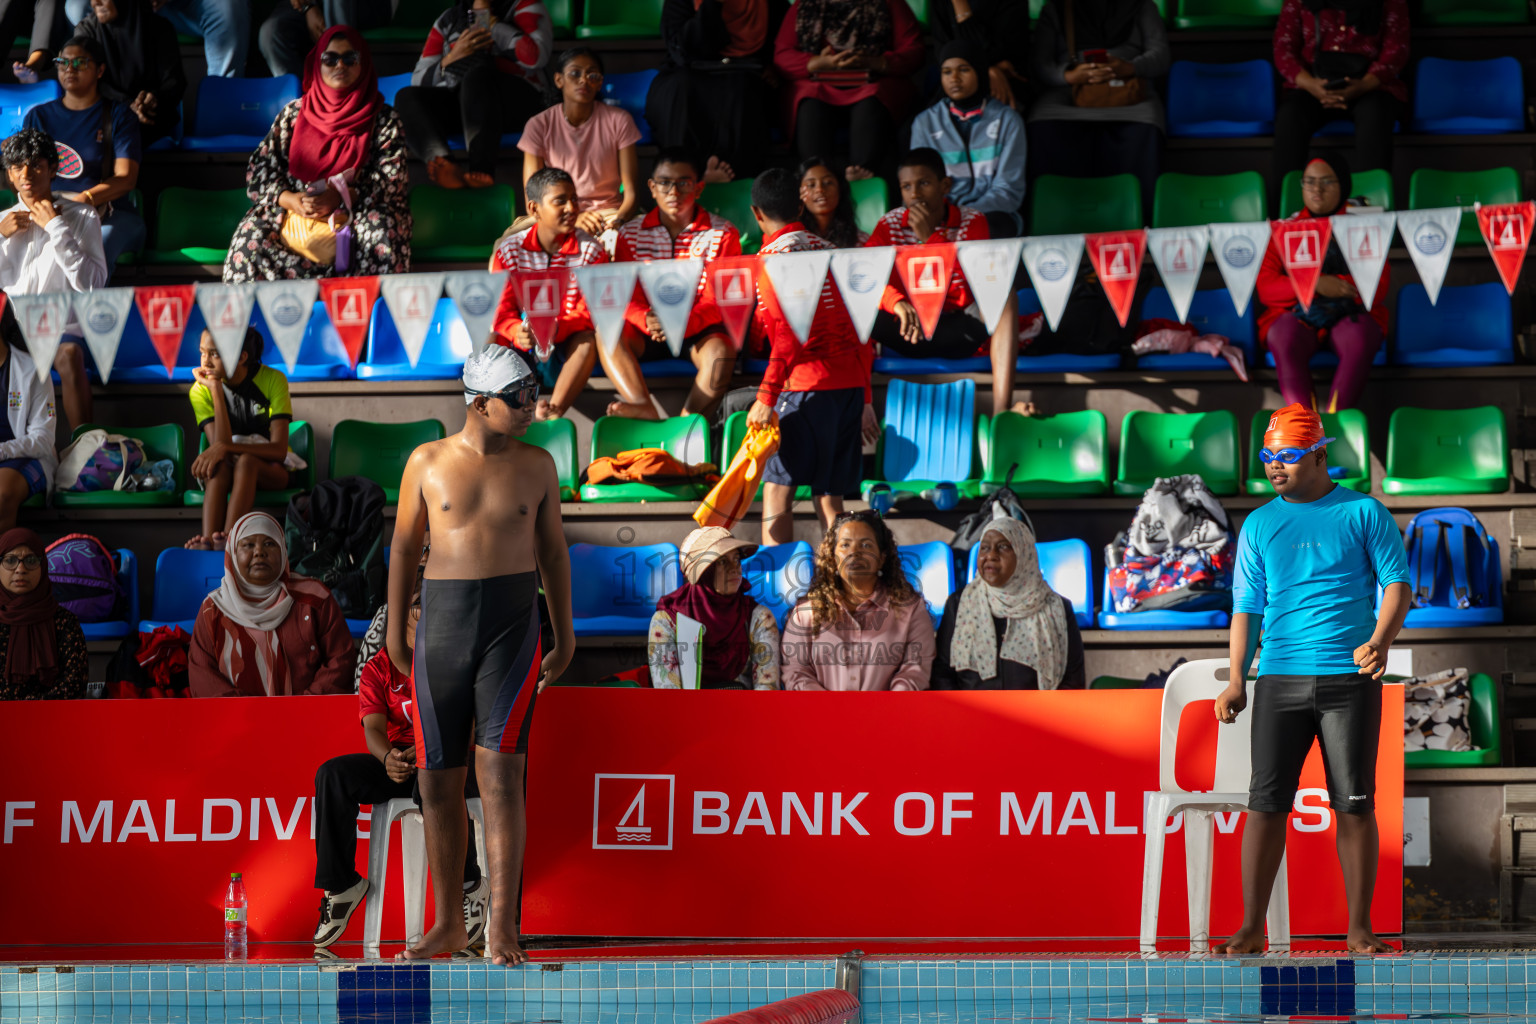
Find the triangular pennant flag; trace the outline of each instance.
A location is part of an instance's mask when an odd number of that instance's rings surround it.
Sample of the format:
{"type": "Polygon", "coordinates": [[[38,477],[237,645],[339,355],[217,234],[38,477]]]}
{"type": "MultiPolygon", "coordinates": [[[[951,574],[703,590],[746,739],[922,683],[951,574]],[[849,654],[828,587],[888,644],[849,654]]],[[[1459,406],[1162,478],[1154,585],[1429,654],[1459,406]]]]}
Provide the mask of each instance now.
{"type": "Polygon", "coordinates": [[[696,258],[648,261],[639,265],[638,278],[666,337],[667,344],[675,357],[680,357],[690,314],[698,294],[704,268],[704,260],[696,258]]]}
{"type": "Polygon", "coordinates": [[[361,355],[371,319],[372,309],[378,295],[380,279],[376,276],[345,278],[327,278],[320,281],[321,294],[328,314],[349,357],[351,365],[355,367],[361,355]]]}
{"type": "Polygon", "coordinates": [[[719,258],[706,265],[706,297],[714,303],[721,315],[721,319],[738,351],[742,348],[757,299],[756,279],[759,259],[754,255],[719,258]]]}
{"type": "Polygon", "coordinates": [[[1483,236],[1508,292],[1512,297],[1528,246],[1533,223],[1536,219],[1536,203],[1527,201],[1513,204],[1477,205],[1476,212],[1483,236]]]}
{"type": "Polygon", "coordinates": [[[915,308],[925,335],[931,338],[937,327],[950,286],[956,258],[955,246],[951,243],[934,243],[921,245],[899,247],[896,259],[896,267],[908,300],[915,308]]]}
{"type": "Polygon", "coordinates": [[[1190,305],[1203,267],[1210,237],[1210,229],[1202,226],[1147,229],[1146,234],[1146,245],[1180,322],[1186,322],[1190,305]]]}
{"type": "Polygon", "coordinates": [[[1075,281],[1084,243],[1084,236],[1079,234],[1029,237],[1024,242],[1022,258],[1051,331],[1056,329],[1064,310],[1075,281]]]}
{"type": "Polygon", "coordinates": [[[303,339],[320,291],[320,281],[313,279],[296,279],[258,282],[255,289],[256,301],[271,337],[291,373],[295,370],[301,349],[303,339]]]}
{"type": "Polygon", "coordinates": [[[1450,262],[1462,215],[1461,207],[1448,207],[1397,212],[1397,227],[1432,305],[1436,303],[1450,262]]]}
{"type": "Polygon", "coordinates": [[[1091,263],[1122,327],[1126,326],[1138,280],[1146,243],[1145,230],[1134,230],[1089,234],[1085,240],[1091,263]]]}
{"type": "Polygon", "coordinates": [[[492,272],[473,270],[448,273],[445,278],[445,292],[455,303],[468,331],[474,353],[483,350],[492,331],[500,297],[505,287],[508,271],[492,272]]]}
{"type": "Polygon", "coordinates": [[[250,284],[201,283],[196,285],[196,301],[227,373],[233,374],[238,364],[254,301],[254,286],[250,284]]]}
{"type": "Polygon", "coordinates": [[[1397,216],[1393,212],[1374,211],[1336,215],[1330,218],[1333,232],[1365,309],[1370,311],[1393,236],[1397,216]]]}
{"type": "Polygon", "coordinates": [[[1279,257],[1297,297],[1304,308],[1310,308],[1331,237],[1330,218],[1308,218],[1303,220],[1274,221],[1271,225],[1271,243],[1279,257]]]}
{"type": "Polygon", "coordinates": [[[534,338],[536,357],[542,361],[548,360],[555,344],[559,320],[563,313],[567,291],[571,284],[571,271],[566,268],[552,268],[538,271],[516,271],[513,276],[521,316],[534,338]]]}
{"type": "Polygon", "coordinates": [[[626,323],[625,316],[633,297],[640,264],[632,262],[616,262],[584,266],[573,270],[576,285],[581,291],[600,344],[605,352],[611,353],[618,344],[626,323]]]}
{"type": "Polygon", "coordinates": [[[15,315],[40,379],[48,381],[52,372],[54,360],[67,322],[71,304],[72,293],[45,293],[28,295],[18,294],[10,297],[15,315]]]}
{"type": "Polygon", "coordinates": [[[889,281],[897,255],[895,246],[881,246],[833,250],[828,268],[841,294],[860,341],[867,344],[880,307],[880,300],[889,281]]]}
{"type": "Polygon", "coordinates": [[[955,245],[957,260],[988,331],[994,331],[1013,291],[1024,240],[1020,238],[962,241],[955,245]]]}
{"type": "Polygon", "coordinates": [[[1209,225],[1211,251],[1237,313],[1242,316],[1247,310],[1270,237],[1270,224],[1266,221],[1214,224],[1209,225]]]}
{"type": "Polygon", "coordinates": [[[98,289],[73,296],[73,310],[87,346],[101,375],[103,383],[108,383],[119,345],[134,299],[134,290],[130,287],[98,289]]]}
{"type": "Polygon", "coordinates": [[[830,250],[810,250],[800,252],[773,254],[762,258],[763,269],[779,311],[801,345],[808,341],[810,329],[821,300],[831,257],[830,250]]]}
{"type": "Polygon", "coordinates": [[[172,376],[195,295],[195,286],[191,284],[179,285],[161,285],[135,288],[135,302],[152,344],[166,369],[168,379],[172,376]]]}
{"type": "Polygon", "coordinates": [[[393,320],[410,365],[414,368],[418,363],[427,333],[434,319],[438,300],[442,294],[445,273],[438,272],[387,275],[379,279],[380,294],[393,320]]]}

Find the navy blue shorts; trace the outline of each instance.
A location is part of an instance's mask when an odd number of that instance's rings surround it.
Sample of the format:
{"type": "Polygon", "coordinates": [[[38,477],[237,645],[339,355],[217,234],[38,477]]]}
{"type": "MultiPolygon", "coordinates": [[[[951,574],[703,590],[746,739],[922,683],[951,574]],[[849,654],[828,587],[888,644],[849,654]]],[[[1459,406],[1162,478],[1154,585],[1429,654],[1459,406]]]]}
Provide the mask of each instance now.
{"type": "Polygon", "coordinates": [[[781,434],[781,446],[763,469],[766,482],[795,487],[808,486],[813,495],[845,495],[858,492],[862,476],[862,420],[865,397],[862,387],[824,391],[782,391],[776,408],[781,434]]]}
{"type": "Polygon", "coordinates": [[[8,469],[13,470],[21,474],[27,482],[29,489],[29,495],[36,495],[42,493],[46,490],[47,483],[46,474],[39,460],[18,458],[0,461],[0,469],[8,469]]]}

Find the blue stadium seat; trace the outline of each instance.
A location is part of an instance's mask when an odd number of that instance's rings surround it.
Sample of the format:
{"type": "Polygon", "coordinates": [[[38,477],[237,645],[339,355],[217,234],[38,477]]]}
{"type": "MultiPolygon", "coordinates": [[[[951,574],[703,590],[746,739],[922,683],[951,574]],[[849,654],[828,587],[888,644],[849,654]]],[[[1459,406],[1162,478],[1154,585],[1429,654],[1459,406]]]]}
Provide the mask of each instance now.
{"type": "MultiPolygon", "coordinates": [[[[1080,628],[1092,628],[1094,623],[1094,596],[1092,582],[1092,561],[1091,552],[1086,542],[1079,538],[1052,542],[1037,542],[1036,548],[1041,571],[1052,590],[1069,600],[1072,604],[1075,618],[1080,628]]],[[[968,556],[967,583],[977,578],[977,546],[973,546],[968,556]]]]}
{"type": "Polygon", "coordinates": [[[790,612],[809,587],[814,567],[814,551],[807,542],[797,542],[761,547],[749,558],[742,561],[743,591],[773,613],[781,632],[790,612]]]}
{"type": "MultiPolygon", "coordinates": [[[[1028,373],[1089,372],[1120,369],[1122,357],[1119,352],[1099,354],[1060,353],[1036,355],[1029,355],[1027,349],[1018,358],[1016,365],[1018,371],[1028,373]]],[[[1025,288],[1016,292],[1017,310],[1020,315],[1041,311],[1036,291],[1025,288]]],[[[983,359],[981,369],[990,369],[990,361],[983,359]]]]}
{"type": "MultiPolygon", "coordinates": [[[[1319,130],[1314,133],[1314,137],[1328,137],[1351,136],[1355,135],[1355,127],[1354,122],[1351,118],[1343,117],[1326,123],[1319,130]]],[[[1394,132],[1401,132],[1401,122],[1394,121],[1394,132]]]]}
{"type": "Polygon", "coordinates": [[[1514,57],[1505,56],[1482,60],[1452,60],[1428,56],[1418,63],[1414,88],[1412,129],[1417,132],[1441,135],[1468,135],[1518,133],[1525,131],[1525,96],[1521,65],[1514,57]]]}
{"type": "Polygon", "coordinates": [[[133,551],[124,548],[115,550],[118,566],[117,578],[126,596],[125,610],[121,619],[87,623],[81,621],[81,627],[86,640],[120,640],[126,637],[130,631],[137,632],[140,616],[140,592],[137,561],[133,551]]]}
{"type": "Polygon", "coordinates": [[[620,107],[630,113],[640,133],[639,144],[648,144],[651,140],[651,129],[644,116],[646,99],[650,86],[658,73],[656,68],[637,72],[608,74],[604,79],[602,97],[605,102],[620,107]]]}
{"type": "Polygon", "coordinates": [[[385,104],[392,106],[395,104],[397,94],[399,90],[412,84],[413,72],[406,72],[398,74],[378,77],[377,86],[385,104]]]}
{"type": "Polygon", "coordinates": [[[1166,115],[1168,135],[1172,137],[1229,138],[1262,136],[1272,134],[1275,119],[1274,74],[1271,63],[1262,59],[1230,63],[1175,61],[1169,71],[1166,115]]]}
{"type": "Polygon", "coordinates": [[[182,142],[182,150],[205,152],[251,152],[264,139],[282,107],[300,98],[299,79],[292,74],[270,78],[243,78],[205,77],[199,84],[192,127],[182,142]]]}
{"type": "Polygon", "coordinates": [[[472,350],[471,340],[456,304],[451,298],[444,297],[439,300],[416,367],[411,366],[391,315],[381,298],[374,306],[365,353],[356,370],[357,379],[400,379],[431,380],[460,378],[465,360],[472,350]]]}
{"type": "Polygon", "coordinates": [[[1231,614],[1226,610],[1195,610],[1187,611],[1163,609],[1142,610],[1125,613],[1114,612],[1106,568],[1102,586],[1102,601],[1098,617],[1099,628],[1108,630],[1131,631],[1143,630],[1158,631],[1206,629],[1226,629],[1230,626],[1231,614]]]}
{"type": "MultiPolygon", "coordinates": [[[[1244,351],[1247,366],[1251,368],[1256,364],[1257,339],[1255,303],[1251,301],[1242,317],[1236,314],[1229,291],[1222,289],[1196,290],[1190,305],[1187,323],[1202,333],[1222,335],[1244,351]]],[[[1226,368],[1226,361],[1218,357],[1192,352],[1176,354],[1148,354],[1137,357],[1137,368],[1159,370],[1208,370],[1226,368]]],[[[1144,299],[1140,315],[1141,320],[1159,318],[1177,320],[1176,312],[1166,289],[1159,286],[1151,289],[1144,299]]]]}
{"type": "Polygon", "coordinates": [[[1416,282],[1404,286],[1398,293],[1395,318],[1396,336],[1392,359],[1396,365],[1434,367],[1507,365],[1514,361],[1511,299],[1500,282],[1441,288],[1436,305],[1431,305],[1423,285],[1416,282]]]}
{"type": "MultiPolygon", "coordinates": [[[[253,307],[251,323],[266,340],[261,361],[280,370],[292,381],[315,381],[351,379],[354,373],[344,346],[328,315],[323,303],[317,300],[303,336],[294,369],[290,372],[272,337],[259,305],[253,307]]],[[[195,326],[200,336],[202,322],[200,318],[195,326]]]]}
{"type": "Polygon", "coordinates": [[[193,630],[198,611],[204,599],[221,585],[224,575],[224,553],[217,551],[194,551],[181,548],[170,548],[162,551],[156,561],[152,606],[149,619],[140,622],[139,631],[150,631],[161,625],[178,625],[190,634],[193,630]]]}
{"type": "Polygon", "coordinates": [[[583,585],[573,588],[572,599],[575,636],[647,634],[657,600],[680,586],[678,546],[668,543],[630,547],[578,543],[570,545],[571,576],[583,585]]]}
{"type": "Polygon", "coordinates": [[[895,490],[917,493],[944,482],[958,485],[973,478],[973,456],[975,448],[975,383],[971,379],[929,386],[895,378],[888,385],[879,461],[879,480],[866,481],[861,491],[878,482],[887,483],[895,490]]]}
{"type": "Polygon", "coordinates": [[[955,588],[954,550],[939,540],[924,543],[898,546],[898,553],[903,569],[915,588],[921,592],[936,627],[942,616],[944,605],[955,588]]]}
{"type": "Polygon", "coordinates": [[[168,382],[189,384],[193,381],[192,369],[200,363],[198,346],[203,320],[194,303],[187,330],[183,335],[174,370],[169,379],[135,305],[130,311],[113,364],[111,379],[112,383],[140,383],[163,384],[168,382]],[[192,329],[193,319],[197,327],[196,333],[192,329]]]}
{"type": "Polygon", "coordinates": [[[63,94],[60,84],[55,79],[44,79],[30,85],[12,83],[0,85],[0,138],[8,137],[20,129],[27,112],[34,107],[61,98],[63,94]]]}

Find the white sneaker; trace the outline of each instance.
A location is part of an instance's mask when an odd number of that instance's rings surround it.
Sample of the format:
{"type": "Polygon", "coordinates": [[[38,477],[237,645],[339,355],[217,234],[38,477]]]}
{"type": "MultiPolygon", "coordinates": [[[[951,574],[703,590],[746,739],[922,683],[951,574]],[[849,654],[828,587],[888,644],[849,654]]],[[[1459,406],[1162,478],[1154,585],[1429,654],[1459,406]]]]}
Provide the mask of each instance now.
{"type": "Polygon", "coordinates": [[[464,920],[470,946],[480,945],[484,940],[490,899],[490,889],[488,880],[484,875],[473,889],[465,891],[463,899],[463,908],[464,920]]]}
{"type": "Polygon", "coordinates": [[[371,885],[366,876],[347,889],[339,892],[324,891],[319,910],[319,921],[314,936],[314,946],[321,948],[327,947],[339,939],[346,929],[352,915],[361,904],[371,885]]]}

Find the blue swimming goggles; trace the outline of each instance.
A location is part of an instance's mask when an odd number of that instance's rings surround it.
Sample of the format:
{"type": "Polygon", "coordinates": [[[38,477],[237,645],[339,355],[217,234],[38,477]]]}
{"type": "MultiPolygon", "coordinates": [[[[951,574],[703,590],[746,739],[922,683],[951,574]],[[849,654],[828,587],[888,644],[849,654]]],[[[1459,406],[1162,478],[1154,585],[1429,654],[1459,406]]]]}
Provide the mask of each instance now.
{"type": "Polygon", "coordinates": [[[1266,464],[1277,461],[1287,464],[1295,464],[1303,457],[1324,447],[1337,439],[1329,437],[1325,437],[1309,447],[1304,448],[1288,447],[1273,451],[1267,448],[1261,448],[1259,455],[1262,463],[1266,464]]]}

